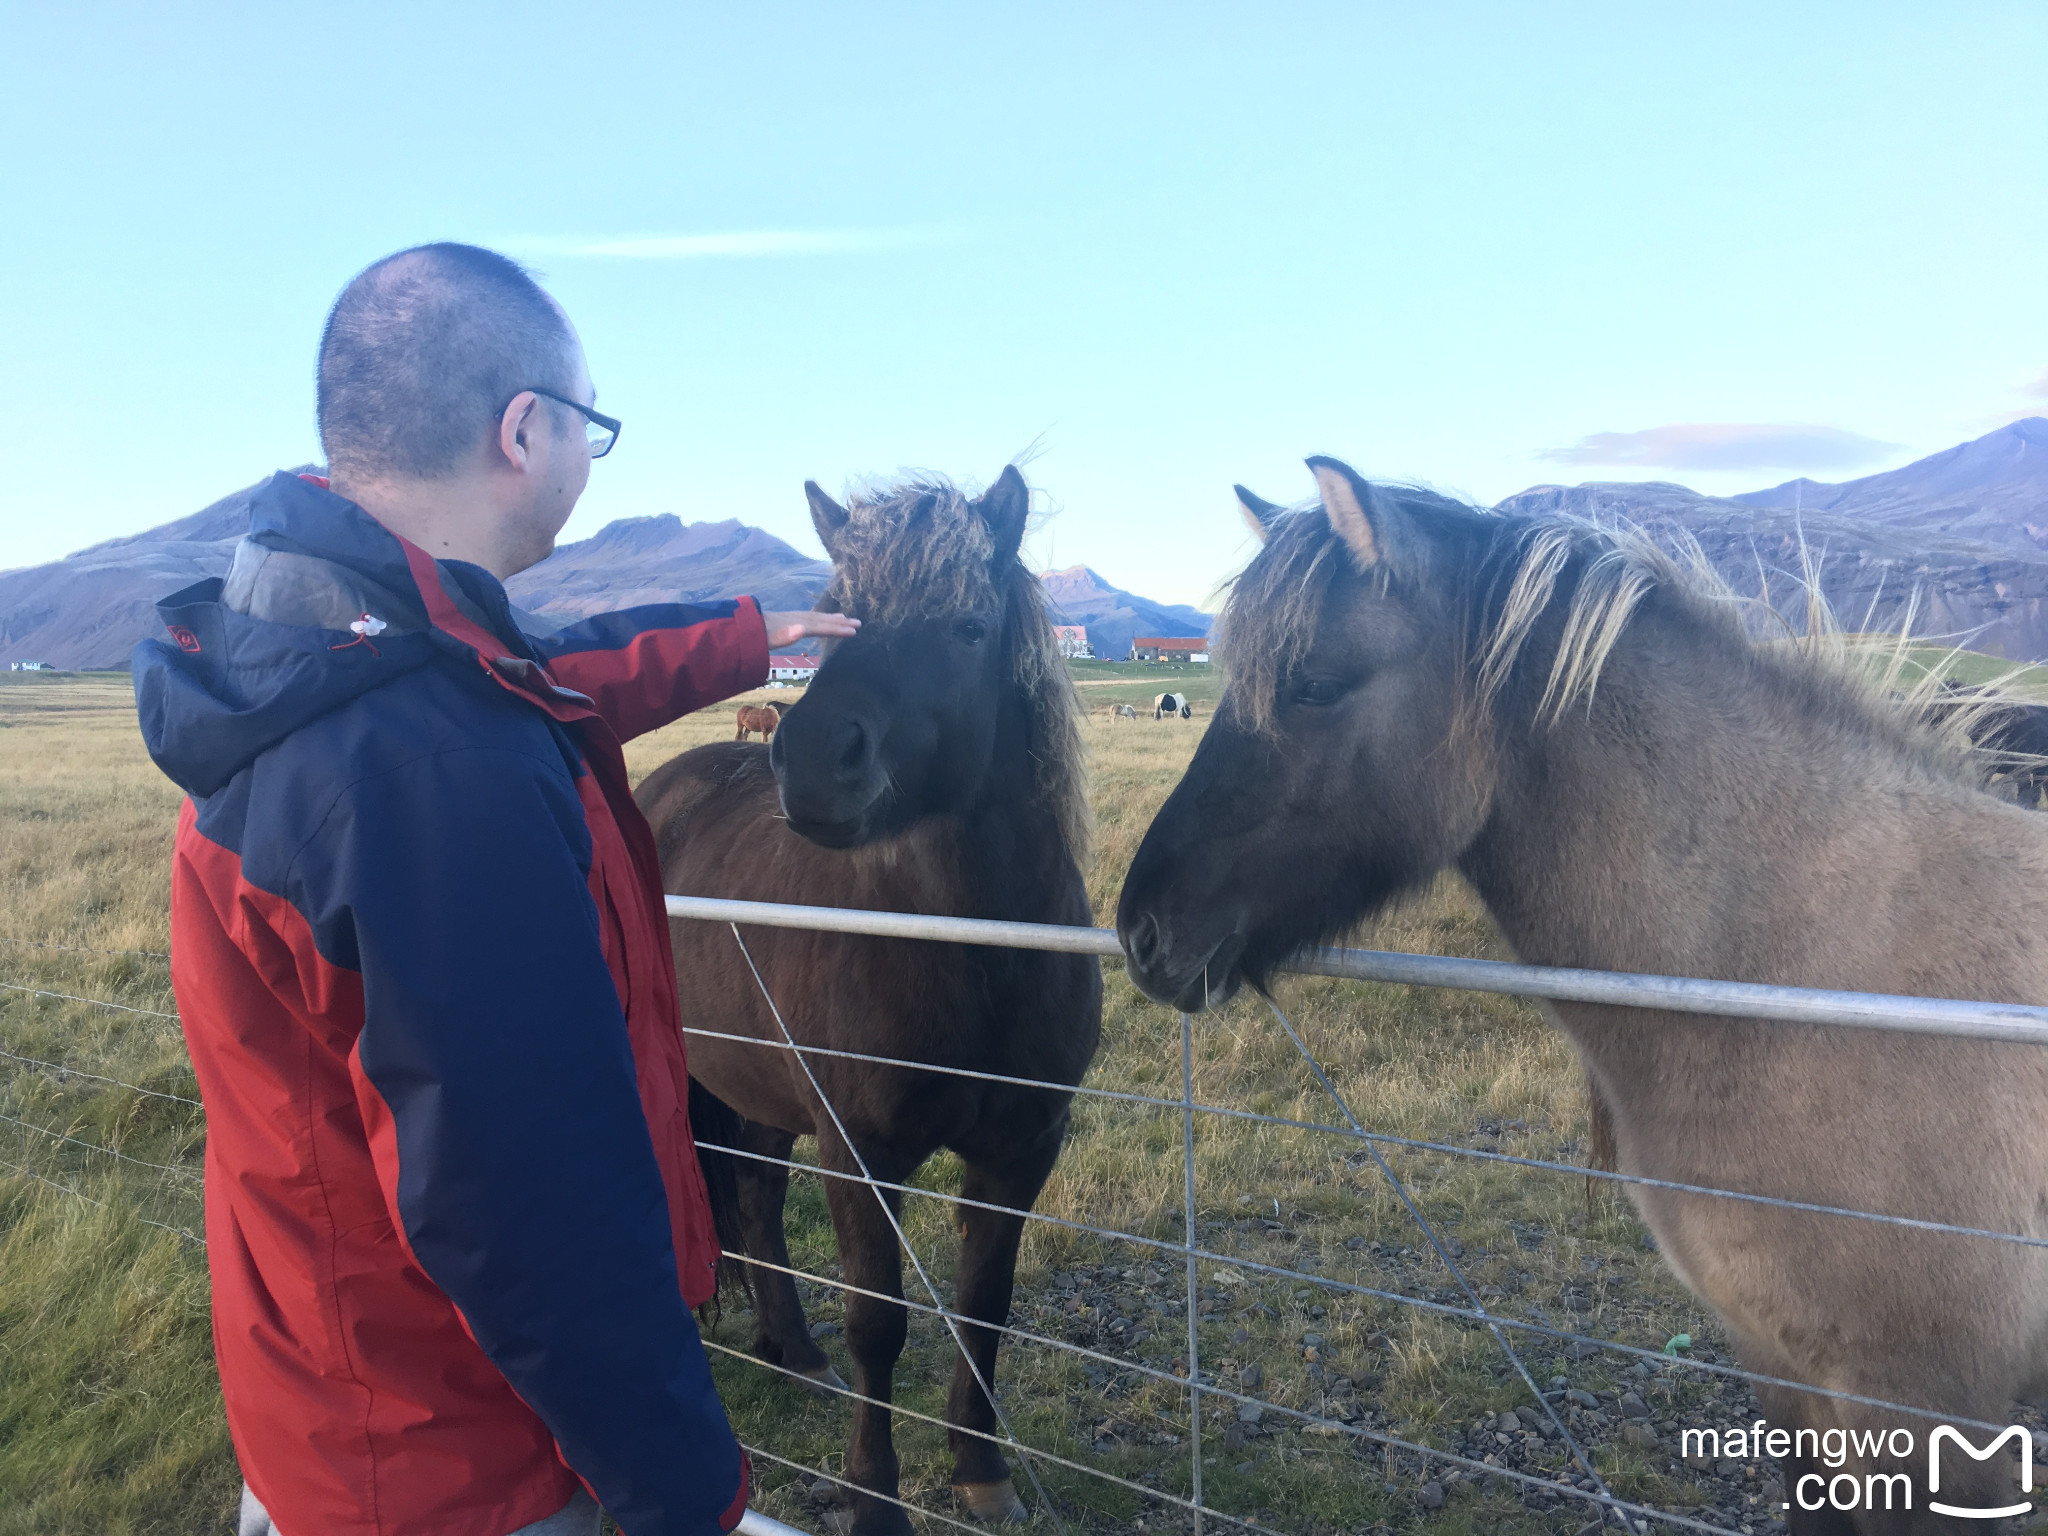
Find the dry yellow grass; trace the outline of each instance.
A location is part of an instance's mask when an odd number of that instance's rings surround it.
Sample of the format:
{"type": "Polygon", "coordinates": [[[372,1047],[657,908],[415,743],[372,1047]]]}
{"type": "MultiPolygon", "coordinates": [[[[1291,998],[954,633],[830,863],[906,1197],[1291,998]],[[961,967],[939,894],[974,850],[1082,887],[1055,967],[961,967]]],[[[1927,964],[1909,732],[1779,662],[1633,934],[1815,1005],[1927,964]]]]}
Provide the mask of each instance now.
{"type": "MultiPolygon", "coordinates": [[[[193,1096],[162,959],[166,943],[167,860],[178,797],[143,754],[123,680],[32,680],[0,687],[0,981],[147,1009],[129,1014],[22,991],[0,991],[0,1114],[35,1128],[0,1123],[0,1158],[103,1204],[0,1170],[0,1536],[220,1529],[236,1479],[209,1364],[201,1250],[137,1217],[198,1231],[193,1180],[109,1158],[100,1147],[173,1168],[196,1168],[204,1129],[192,1108],[74,1074],[93,1073],[165,1095],[193,1096]]],[[[1585,1121],[1582,1088],[1566,1047],[1529,1006],[1508,999],[1295,979],[1279,999],[1363,1121],[1391,1134],[1569,1157],[1585,1121]]],[[[1386,1303],[1203,1262],[1203,1281],[1223,1296],[1202,1326],[1205,1370],[1263,1361],[1269,1401],[1308,1405],[1321,1390],[1300,1354],[1305,1327],[1325,1334],[1324,1356],[1366,1380],[1380,1427],[1446,1445],[1462,1421],[1518,1399],[1485,1335],[1386,1303]]],[[[1546,1314],[1653,1346],[1703,1320],[1638,1245],[1634,1224],[1576,1178],[1410,1151],[1392,1157],[1423,1206],[1462,1241],[1474,1282],[1501,1287],[1507,1312],[1584,1288],[1589,1310],[1546,1314]]],[[[1399,1202],[1353,1140],[1205,1116],[1196,1139],[1200,1242],[1220,1253],[1395,1291],[1453,1298],[1399,1202]]],[[[1425,1517],[1412,1500],[1419,1469],[1333,1440],[1282,1434],[1224,1453],[1210,1419],[1211,1502],[1289,1529],[1551,1530],[1552,1517],[1475,1488],[1425,1517]]],[[[1027,1441],[1167,1491],[1186,1486],[1185,1393],[1042,1349],[1011,1347],[1003,1357],[1004,1398],[1027,1441]],[[1099,1419],[1132,1429],[1104,1451],[1090,1440],[1099,1419]]],[[[1041,1207],[1048,1215],[1180,1242],[1180,1113],[1086,1098],[1041,1207]]],[[[1087,696],[1097,838],[1087,884],[1104,923],[1138,840],[1191,754],[1206,720],[1111,723],[1102,688],[1087,696]]],[[[1250,998],[1197,1022],[1195,1080],[1199,1100],[1319,1123],[1339,1118],[1263,1004],[1250,998]]],[[[1173,1257],[1040,1223],[1030,1230],[1021,1265],[1017,1326],[1058,1334],[1077,1326],[1051,1286],[1060,1273],[1088,1265],[1171,1310],[1181,1274],[1173,1257]]],[[[846,1417],[738,1361],[720,1360],[721,1384],[744,1435],[810,1466],[835,1471],[846,1417]]],[[[1109,967],[1105,1038],[1090,1084],[1177,1098],[1180,1030],[1175,1016],[1144,1001],[1109,967]]],[[[1378,947],[1497,956],[1497,940],[1467,891],[1450,881],[1381,922],[1368,939],[1378,947]]],[[[1133,1495],[1049,1471],[1071,1515],[1091,1530],[1163,1523],[1133,1495]]],[[[940,1411],[950,1347],[929,1318],[917,1320],[899,1399],[922,1412],[940,1411]]],[[[943,1434],[909,1423],[901,1431],[906,1496],[946,1509],[943,1434]]],[[[731,703],[630,744],[636,778],[689,745],[732,738],[731,703]]],[[[789,1214],[798,1263],[821,1273],[832,1264],[829,1230],[815,1180],[798,1179],[789,1214]]],[[[949,1208],[941,1198],[909,1202],[909,1232],[942,1277],[952,1256],[949,1208]]],[[[815,1529],[821,1510],[800,1485],[764,1467],[765,1507],[815,1529]]],[[[1665,1463],[1602,1452],[1624,1487],[1681,1498],[1665,1463]]],[[[1185,1348],[1185,1322],[1168,1315],[1127,1358],[1168,1366],[1185,1348]]],[[[952,1188],[958,1169],[942,1156],[918,1180],[936,1193],[952,1188]]],[[[743,1346],[747,1321],[730,1308],[713,1340],[743,1346]]],[[[817,1318],[841,1315],[829,1288],[812,1289],[817,1318]]],[[[1564,1364],[1540,1345],[1539,1377],[1564,1364]]]]}

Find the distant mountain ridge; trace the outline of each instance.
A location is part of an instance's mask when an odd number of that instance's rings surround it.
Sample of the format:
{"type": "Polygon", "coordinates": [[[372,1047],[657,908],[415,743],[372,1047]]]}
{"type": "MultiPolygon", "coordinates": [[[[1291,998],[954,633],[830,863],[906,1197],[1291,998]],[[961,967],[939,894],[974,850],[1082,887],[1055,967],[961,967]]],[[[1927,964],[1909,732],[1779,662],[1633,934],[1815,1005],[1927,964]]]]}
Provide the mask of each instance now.
{"type": "Polygon", "coordinates": [[[2029,418],[1895,470],[1838,485],[1802,480],[1735,497],[1717,498],[1664,482],[1621,482],[1535,487],[1501,501],[1495,510],[1510,513],[1562,512],[1638,525],[1654,537],[1682,533],[1697,541],[1721,575],[1739,592],[1755,595],[1767,573],[1772,592],[1795,622],[1803,618],[1803,598],[1795,588],[1806,557],[1817,562],[1822,591],[1844,625],[1890,631],[1910,621],[1913,633],[2027,661],[2048,655],[2048,420],[2029,418]]]}
{"type": "MultiPolygon", "coordinates": [[[[2048,659],[2048,419],[2025,419],[1895,470],[1836,485],[1801,479],[1737,497],[1708,497],[1676,484],[1625,482],[1533,487],[1498,503],[1503,513],[1559,511],[1639,523],[1650,532],[1693,537],[1738,590],[1755,592],[1760,568],[1795,574],[1803,548],[1822,560],[1822,586],[1845,623],[1896,626],[1917,588],[1916,634],[1955,637],[2013,660],[2048,659]]],[[[197,579],[224,574],[247,521],[252,486],[156,529],[96,544],[56,562],[0,574],[0,660],[38,660],[60,668],[121,667],[137,639],[160,632],[154,602],[197,579]]],[[[513,579],[508,589],[531,621],[542,627],[633,604],[754,594],[768,607],[808,608],[829,574],[829,566],[736,519],[694,523],[663,515],[618,520],[513,579]]],[[[1061,621],[1084,624],[1098,656],[1122,658],[1135,634],[1209,634],[1212,617],[1192,607],[1154,602],[1117,587],[1087,566],[1043,573],[1047,594],[1061,621]]]]}
{"type": "Polygon", "coordinates": [[[733,519],[685,524],[674,513],[616,520],[588,539],[560,547],[548,559],[507,581],[507,593],[526,613],[558,625],[601,612],[659,602],[697,602],[750,593],[767,610],[808,609],[831,575],[830,563],[805,556],[773,535],[733,519]]]}
{"type": "Polygon", "coordinates": [[[2033,417],[2009,424],[1986,435],[1894,470],[1839,484],[1800,479],[1731,499],[1758,507],[1833,513],[1863,522],[1970,538],[2030,553],[2048,553],[2048,419],[2033,417]]]}
{"type": "MultiPolygon", "coordinates": [[[[101,542],[52,563],[0,573],[0,660],[36,660],[64,670],[123,667],[136,641],[162,631],[154,604],[184,586],[227,572],[236,542],[247,530],[251,496],[264,483],[258,481],[196,512],[141,533],[101,542]]],[[[832,567],[735,518],[686,524],[674,513],[615,520],[589,538],[559,547],[551,557],[506,583],[522,623],[541,633],[592,614],[645,604],[754,595],[767,610],[808,609],[829,578],[832,567]]],[[[1158,604],[1115,587],[1083,566],[1046,577],[1055,608],[1070,622],[1085,623],[1098,655],[1122,658],[1134,633],[1158,631],[1207,633],[1208,618],[1189,607],[1158,604]]]]}
{"type": "MultiPolygon", "coordinates": [[[[199,511],[138,534],[107,540],[43,566],[0,572],[0,661],[37,660],[62,669],[122,667],[139,639],[162,632],[155,602],[196,581],[226,574],[236,543],[248,529],[251,496],[266,480],[233,492],[199,511]]],[[[315,472],[309,464],[298,472],[315,472]]]]}

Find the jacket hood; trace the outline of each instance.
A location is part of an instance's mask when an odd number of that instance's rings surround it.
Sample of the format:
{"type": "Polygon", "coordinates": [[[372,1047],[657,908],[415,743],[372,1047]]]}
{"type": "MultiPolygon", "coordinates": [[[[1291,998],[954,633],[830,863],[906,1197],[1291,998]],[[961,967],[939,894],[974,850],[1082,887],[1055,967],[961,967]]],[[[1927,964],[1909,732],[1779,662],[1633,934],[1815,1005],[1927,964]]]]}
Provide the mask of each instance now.
{"type": "Polygon", "coordinates": [[[479,625],[515,655],[532,655],[511,620],[502,587],[487,571],[455,562],[435,562],[320,481],[279,472],[252,496],[250,532],[238,546],[229,575],[188,586],[157,604],[169,638],[142,641],[132,655],[140,727],[152,759],[179,786],[198,798],[213,794],[265,750],[313,719],[426,665],[438,654],[476,655],[477,646],[441,627],[450,618],[471,638],[479,625]],[[439,590],[423,592],[422,579],[434,580],[439,590]]]}

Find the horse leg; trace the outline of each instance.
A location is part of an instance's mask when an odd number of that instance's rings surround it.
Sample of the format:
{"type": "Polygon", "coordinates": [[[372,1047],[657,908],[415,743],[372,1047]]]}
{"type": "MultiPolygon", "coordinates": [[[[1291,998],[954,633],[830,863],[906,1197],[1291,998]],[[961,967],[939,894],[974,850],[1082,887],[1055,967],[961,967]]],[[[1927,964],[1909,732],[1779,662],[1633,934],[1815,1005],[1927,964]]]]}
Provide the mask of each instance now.
{"type": "Polygon", "coordinates": [[[748,1267],[756,1327],[754,1352],[760,1359],[795,1372],[828,1388],[845,1385],[809,1333],[792,1275],[783,1219],[790,1171],[779,1163],[789,1161],[795,1135],[751,1122],[743,1122],[740,1150],[780,1160],[774,1164],[743,1156],[734,1158],[745,1252],[762,1263],[748,1267]]]}
{"type": "Polygon", "coordinates": [[[1780,1478],[1790,1507],[1782,1511],[1790,1536],[1859,1536],[1859,1527],[1853,1515],[1828,1507],[1824,1493],[1831,1473],[1840,1469],[1830,1469],[1813,1456],[1801,1453],[1779,1458],[1780,1478]],[[1810,1477],[1819,1479],[1802,1488],[1801,1479],[1810,1477]],[[1821,1507],[1809,1510],[1805,1502],[1818,1502],[1821,1507]]]}
{"type": "MultiPolygon", "coordinates": [[[[873,1495],[854,1494],[853,1536],[907,1536],[912,1527],[902,1506],[891,1502],[899,1494],[899,1464],[892,1437],[893,1370],[907,1339],[907,1312],[896,1300],[902,1297],[902,1260],[895,1231],[879,1203],[886,1199],[889,1213],[900,1213],[900,1195],[845,1178],[830,1177],[825,1180],[844,1276],[849,1288],[846,1304],[846,1339],[854,1374],[854,1389],[865,1400],[854,1403],[854,1425],[845,1465],[848,1479],[873,1495]]],[[[921,1159],[894,1157],[863,1146],[870,1172],[878,1180],[901,1183],[921,1159]]],[[[826,1168],[858,1177],[859,1168],[835,1135],[820,1136],[820,1161],[826,1168]]]]}
{"type": "MultiPolygon", "coordinates": [[[[1928,1511],[1929,1494],[1924,1454],[1870,1456],[1867,1451],[1900,1425],[1898,1418],[1853,1404],[1817,1402],[1792,1389],[1759,1385],[1757,1399],[1766,1419],[1793,1432],[1792,1453],[1778,1458],[1786,1507],[1782,1512],[1791,1536],[1902,1536],[1961,1527],[1963,1523],[1928,1511]],[[1853,1491],[1850,1510],[1836,1506],[1837,1480],[1847,1481],[1853,1491]]],[[[1986,1474],[2012,1473],[2004,1467],[1979,1467],[1953,1456],[1942,1467],[1948,1479],[1961,1478],[1959,1505],[1988,1507],[2001,1503],[1996,1487],[1982,1486],[1986,1474]]],[[[1909,1386],[1882,1379],[1858,1384],[1873,1395],[1905,1402],[1919,1395],[1909,1386]]],[[[1799,1366],[1770,1362],[1761,1367],[1773,1374],[1793,1374],[1799,1366]]]]}
{"type": "MultiPolygon", "coordinates": [[[[954,1466],[951,1480],[957,1500],[981,1520],[1025,1520],[1029,1514],[1012,1485],[1010,1468],[992,1436],[1000,1434],[999,1419],[980,1382],[994,1386],[1000,1327],[1008,1322],[1024,1216],[963,1203],[959,1208],[963,1232],[960,1268],[956,1289],[956,1311],[976,1321],[958,1325],[968,1354],[957,1360],[946,1413],[954,1466]]],[[[1022,1155],[1002,1163],[968,1162],[961,1191],[965,1198],[1022,1212],[1032,1207],[1060,1151],[1065,1116],[1058,1124],[1022,1155]]]]}

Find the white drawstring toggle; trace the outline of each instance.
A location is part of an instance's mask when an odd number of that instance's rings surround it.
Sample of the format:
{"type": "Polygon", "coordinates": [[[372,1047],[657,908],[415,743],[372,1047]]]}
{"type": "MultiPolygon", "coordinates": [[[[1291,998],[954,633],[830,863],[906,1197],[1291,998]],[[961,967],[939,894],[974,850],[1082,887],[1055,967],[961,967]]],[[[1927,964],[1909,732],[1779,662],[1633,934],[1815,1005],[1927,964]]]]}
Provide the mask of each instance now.
{"type": "Polygon", "coordinates": [[[349,629],[357,635],[366,637],[378,635],[387,628],[386,622],[366,613],[349,624],[349,629]]]}

